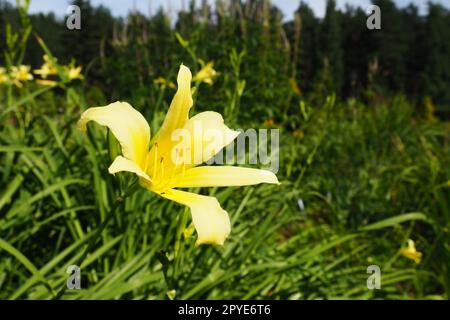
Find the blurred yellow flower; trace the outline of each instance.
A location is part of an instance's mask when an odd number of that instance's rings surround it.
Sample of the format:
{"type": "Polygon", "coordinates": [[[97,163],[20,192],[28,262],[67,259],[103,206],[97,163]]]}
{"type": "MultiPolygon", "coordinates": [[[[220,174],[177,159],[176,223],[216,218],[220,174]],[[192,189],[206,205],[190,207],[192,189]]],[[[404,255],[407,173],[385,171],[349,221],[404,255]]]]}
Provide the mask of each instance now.
{"type": "Polygon", "coordinates": [[[227,212],[221,208],[217,198],[179,190],[175,188],[239,186],[267,183],[278,184],[278,179],[271,171],[249,168],[226,166],[196,166],[207,161],[237,137],[240,132],[229,129],[219,113],[206,111],[189,118],[189,111],[193,103],[191,88],[192,74],[186,66],[181,64],[177,79],[178,88],[155,142],[150,149],[150,127],[141,113],[125,102],[116,102],[103,107],[90,108],[83,113],[77,125],[84,132],[89,121],[94,121],[109,128],[121,145],[123,155],[117,156],[109,168],[109,173],[130,172],[138,176],[140,185],[164,198],[177,202],[190,208],[193,223],[198,235],[196,244],[223,244],[231,229],[231,223],[227,212]],[[180,132],[188,136],[181,142],[175,138],[180,132]],[[216,139],[211,139],[210,132],[214,131],[216,139]]]}
{"type": "Polygon", "coordinates": [[[422,253],[416,250],[414,241],[410,239],[408,239],[408,246],[400,250],[400,253],[407,258],[412,260],[416,262],[415,263],[419,264],[421,260],[422,254],[422,253]]]}
{"type": "Polygon", "coordinates": [[[164,78],[161,76],[154,80],[154,83],[160,86],[161,87],[165,87],[174,88],[176,87],[174,83],[171,81],[164,78]]]}
{"type": "Polygon", "coordinates": [[[294,136],[292,137],[299,138],[303,138],[304,136],[304,132],[302,130],[298,129],[297,129],[295,130],[294,130],[292,134],[294,136]]]}
{"type": "Polygon", "coordinates": [[[263,124],[266,126],[270,126],[268,127],[274,126],[275,123],[273,119],[266,119],[267,120],[264,120],[263,124]]]}
{"type": "Polygon", "coordinates": [[[6,68],[2,67],[0,67],[0,84],[4,84],[9,82],[9,79],[6,68]]]}
{"type": "Polygon", "coordinates": [[[56,62],[56,58],[53,62],[48,55],[43,55],[44,63],[39,70],[38,69],[34,70],[34,73],[41,76],[44,80],[45,79],[50,75],[55,75],[57,74],[57,70],[54,62],[56,62]]]}
{"type": "Polygon", "coordinates": [[[36,82],[37,84],[45,86],[53,86],[58,84],[58,82],[53,80],[41,79],[37,79],[36,82]]]}
{"type": "Polygon", "coordinates": [[[219,75],[219,74],[213,67],[215,62],[211,61],[206,64],[202,61],[204,60],[199,60],[199,61],[202,66],[201,70],[192,78],[193,82],[203,82],[208,84],[211,85],[213,84],[213,79],[219,75]]]}
{"type": "Polygon", "coordinates": [[[11,68],[11,72],[10,74],[13,81],[18,87],[19,87],[23,86],[21,82],[29,81],[33,79],[33,75],[30,72],[30,66],[26,65],[21,65],[19,66],[14,66],[11,68]]]}
{"type": "Polygon", "coordinates": [[[81,74],[82,67],[80,66],[76,67],[72,66],[67,66],[66,68],[65,66],[66,73],[69,79],[69,80],[82,79],[83,79],[83,76],[81,74]]]}

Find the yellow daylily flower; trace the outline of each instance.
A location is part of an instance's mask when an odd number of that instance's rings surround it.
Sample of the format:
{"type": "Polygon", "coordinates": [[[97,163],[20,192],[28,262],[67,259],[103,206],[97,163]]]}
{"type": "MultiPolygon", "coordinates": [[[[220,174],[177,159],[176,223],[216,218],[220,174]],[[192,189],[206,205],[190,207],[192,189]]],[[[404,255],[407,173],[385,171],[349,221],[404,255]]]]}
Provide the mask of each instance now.
{"type": "Polygon", "coordinates": [[[408,246],[400,250],[400,253],[407,258],[412,260],[414,261],[418,264],[420,263],[422,255],[422,253],[416,250],[414,241],[410,239],[408,239],[408,246]]]}
{"type": "Polygon", "coordinates": [[[215,62],[211,61],[206,64],[201,60],[200,59],[200,63],[202,64],[202,66],[201,70],[193,77],[193,81],[196,82],[203,82],[208,84],[211,85],[213,84],[213,79],[218,76],[218,72],[213,68],[215,62]]]}
{"type": "Polygon", "coordinates": [[[220,207],[218,200],[214,197],[201,195],[176,189],[178,188],[252,185],[262,183],[278,184],[277,178],[271,171],[249,168],[226,166],[196,166],[208,160],[237,137],[239,132],[229,129],[219,113],[209,111],[200,113],[189,119],[189,111],[193,103],[191,89],[192,76],[190,70],[181,64],[177,79],[178,88],[169,108],[168,112],[154,144],[150,147],[150,128],[143,115],[126,102],[116,102],[103,107],[90,108],[83,113],[78,123],[79,128],[85,132],[88,121],[93,121],[109,128],[121,145],[122,155],[115,158],[108,171],[112,174],[125,171],[138,175],[140,185],[161,196],[190,208],[192,220],[198,236],[196,244],[223,244],[230,232],[231,226],[228,213],[220,207]],[[173,137],[178,133],[187,133],[189,139],[184,139],[181,143],[173,137]],[[218,133],[213,139],[204,134],[211,131],[218,133]]]}
{"type": "Polygon", "coordinates": [[[33,75],[30,72],[30,66],[26,65],[20,65],[19,67],[15,66],[11,67],[11,71],[10,75],[13,80],[13,82],[19,87],[23,86],[21,82],[29,81],[33,79],[33,75]]]}
{"type": "Polygon", "coordinates": [[[158,78],[154,80],[154,83],[160,86],[161,87],[165,86],[170,88],[174,88],[176,87],[174,83],[173,82],[162,77],[158,77],[158,78]]]}
{"type": "Polygon", "coordinates": [[[45,79],[50,75],[55,75],[57,74],[57,70],[54,61],[52,61],[48,55],[43,55],[44,63],[39,70],[38,69],[34,70],[34,73],[41,76],[44,80],[45,79]]]}

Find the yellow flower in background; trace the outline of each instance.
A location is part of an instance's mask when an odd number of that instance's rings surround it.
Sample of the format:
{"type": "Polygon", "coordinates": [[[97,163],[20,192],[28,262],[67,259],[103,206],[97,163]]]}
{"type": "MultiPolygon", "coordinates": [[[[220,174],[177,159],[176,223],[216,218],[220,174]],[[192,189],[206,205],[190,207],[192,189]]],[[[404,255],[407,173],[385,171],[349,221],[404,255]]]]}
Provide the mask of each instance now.
{"type": "Polygon", "coordinates": [[[293,137],[297,138],[301,138],[300,139],[304,137],[304,132],[302,130],[298,129],[294,130],[292,133],[293,137]]]}
{"type": "Polygon", "coordinates": [[[43,55],[44,63],[41,67],[42,68],[34,70],[34,73],[41,76],[44,80],[45,79],[50,75],[55,75],[57,74],[57,70],[54,62],[56,62],[56,58],[55,61],[52,61],[48,55],[43,55]]]}
{"type": "Polygon", "coordinates": [[[201,70],[194,76],[192,80],[195,82],[203,82],[208,84],[211,85],[213,84],[213,79],[219,75],[219,74],[213,67],[215,62],[211,61],[206,64],[206,66],[203,60],[199,60],[199,61],[202,66],[201,70]]]}
{"type": "Polygon", "coordinates": [[[58,84],[58,82],[53,80],[41,79],[37,79],[36,82],[37,84],[45,86],[53,86],[58,84]]]}
{"type": "Polygon", "coordinates": [[[176,87],[174,83],[173,82],[162,77],[158,77],[158,78],[154,80],[154,83],[160,86],[161,87],[165,87],[174,88],[176,87]]]}
{"type": "Polygon", "coordinates": [[[189,119],[189,111],[193,103],[191,89],[192,76],[190,70],[181,64],[177,79],[178,87],[162,126],[156,137],[156,142],[150,147],[150,128],[143,115],[126,102],[116,102],[103,107],[90,108],[83,113],[78,123],[79,128],[85,132],[88,121],[94,121],[109,128],[121,145],[122,156],[117,156],[109,168],[109,173],[130,172],[138,176],[140,185],[164,198],[177,202],[190,208],[192,220],[198,236],[196,244],[223,244],[231,229],[230,219],[227,212],[221,208],[217,198],[179,190],[176,188],[238,186],[251,185],[262,183],[278,184],[278,178],[270,171],[250,168],[227,166],[196,166],[210,159],[219,151],[234,140],[240,132],[229,129],[219,113],[209,111],[200,113],[189,119]],[[204,132],[212,131],[220,133],[220,139],[212,139],[199,131],[199,127],[204,132]],[[174,133],[188,133],[189,139],[174,141],[174,133]],[[201,145],[201,152],[196,148],[201,145]]]}
{"type": "Polygon", "coordinates": [[[80,66],[76,67],[72,66],[67,66],[66,68],[65,66],[66,73],[69,80],[82,79],[83,79],[83,76],[81,74],[82,67],[80,66]]]}
{"type": "Polygon", "coordinates": [[[408,246],[400,250],[400,253],[407,258],[412,260],[416,262],[415,263],[419,264],[421,260],[422,254],[422,253],[416,250],[414,241],[410,239],[408,239],[408,246]]]}
{"type": "Polygon", "coordinates": [[[9,81],[9,79],[6,68],[2,67],[0,67],[0,84],[8,83],[9,81]]]}
{"type": "Polygon", "coordinates": [[[33,79],[33,75],[30,72],[30,66],[26,65],[20,65],[19,67],[15,66],[11,67],[11,71],[10,74],[13,81],[18,87],[21,87],[23,82],[29,81],[33,79]]]}
{"type": "MultiPolygon", "coordinates": [[[[56,75],[58,74],[57,65],[57,59],[55,58],[51,59],[48,55],[43,55],[44,63],[40,69],[34,70],[34,73],[41,76],[42,80],[37,80],[37,83],[43,85],[53,85],[57,84],[57,81],[50,80],[46,80],[48,76],[56,75]]],[[[68,65],[63,67],[64,72],[66,79],[70,81],[78,79],[83,79],[83,75],[81,74],[82,66],[75,66],[73,62],[68,65]]]]}

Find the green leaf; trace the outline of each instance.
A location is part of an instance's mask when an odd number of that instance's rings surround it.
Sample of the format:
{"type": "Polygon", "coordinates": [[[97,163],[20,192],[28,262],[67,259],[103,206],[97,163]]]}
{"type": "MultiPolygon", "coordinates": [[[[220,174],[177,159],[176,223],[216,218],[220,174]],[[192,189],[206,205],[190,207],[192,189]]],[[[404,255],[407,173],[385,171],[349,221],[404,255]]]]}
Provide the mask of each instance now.
{"type": "Polygon", "coordinates": [[[404,214],[376,222],[372,224],[360,228],[360,231],[372,231],[395,226],[404,222],[411,221],[419,220],[426,221],[427,217],[422,213],[406,213],[408,214],[404,214]]]}

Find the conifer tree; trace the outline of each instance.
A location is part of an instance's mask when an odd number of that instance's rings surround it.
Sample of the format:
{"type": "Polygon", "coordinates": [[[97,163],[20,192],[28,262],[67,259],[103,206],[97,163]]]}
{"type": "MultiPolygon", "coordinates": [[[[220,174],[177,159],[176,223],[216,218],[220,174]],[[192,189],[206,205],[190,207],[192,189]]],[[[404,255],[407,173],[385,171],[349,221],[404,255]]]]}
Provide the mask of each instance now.
{"type": "Polygon", "coordinates": [[[340,96],[343,82],[343,52],[342,43],[341,24],[340,22],[341,16],[339,12],[336,8],[336,0],[327,0],[325,17],[321,29],[321,56],[323,65],[327,59],[329,64],[333,83],[332,88],[329,88],[336,92],[337,96],[340,96]]]}

